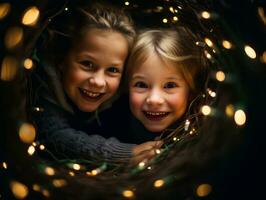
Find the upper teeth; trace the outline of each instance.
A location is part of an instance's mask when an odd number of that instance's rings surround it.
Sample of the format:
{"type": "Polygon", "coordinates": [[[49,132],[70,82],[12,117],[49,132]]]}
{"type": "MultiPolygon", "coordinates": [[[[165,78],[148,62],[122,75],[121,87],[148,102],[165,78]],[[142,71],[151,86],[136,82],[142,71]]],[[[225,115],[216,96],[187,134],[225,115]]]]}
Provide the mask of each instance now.
{"type": "Polygon", "coordinates": [[[165,112],[146,112],[147,114],[152,115],[163,115],[167,113],[165,112]]]}
{"type": "Polygon", "coordinates": [[[82,90],[85,94],[91,97],[97,97],[101,94],[99,93],[89,92],[85,90],[82,90]]]}

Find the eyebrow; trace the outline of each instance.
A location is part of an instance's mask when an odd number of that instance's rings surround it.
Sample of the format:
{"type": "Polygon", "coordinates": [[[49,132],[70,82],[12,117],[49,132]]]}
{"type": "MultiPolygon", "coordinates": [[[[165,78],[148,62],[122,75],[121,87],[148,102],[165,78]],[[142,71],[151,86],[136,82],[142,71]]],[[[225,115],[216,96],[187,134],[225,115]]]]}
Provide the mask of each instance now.
{"type": "Polygon", "coordinates": [[[145,76],[140,74],[136,74],[132,76],[132,79],[145,79],[147,77],[145,76]]]}

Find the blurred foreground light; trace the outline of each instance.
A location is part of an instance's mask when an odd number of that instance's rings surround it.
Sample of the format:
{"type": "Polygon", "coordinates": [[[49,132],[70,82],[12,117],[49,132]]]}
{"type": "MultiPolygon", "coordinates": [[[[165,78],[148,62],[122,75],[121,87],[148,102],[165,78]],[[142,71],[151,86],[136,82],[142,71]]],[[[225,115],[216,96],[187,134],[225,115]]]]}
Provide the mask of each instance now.
{"type": "Polygon", "coordinates": [[[10,11],[11,7],[9,3],[0,3],[0,20],[6,17],[10,11]]]}
{"type": "Polygon", "coordinates": [[[33,66],[33,62],[30,58],[26,58],[28,59],[25,59],[23,64],[26,69],[31,69],[33,66]]]}
{"type": "Polygon", "coordinates": [[[2,62],[1,71],[1,80],[6,81],[10,81],[14,79],[17,73],[18,67],[18,62],[15,58],[10,56],[6,56],[3,60],[2,62]]]}
{"type": "Polygon", "coordinates": [[[160,179],[158,181],[157,179],[154,183],[154,187],[158,188],[163,186],[165,182],[163,181],[165,180],[160,179]]]}
{"type": "Polygon", "coordinates": [[[178,17],[176,16],[174,16],[173,19],[174,21],[178,21],[178,17]]]}
{"type": "Polygon", "coordinates": [[[246,115],[244,111],[242,110],[237,110],[234,115],[234,119],[237,125],[240,126],[244,125],[246,121],[246,115]]]}
{"type": "Polygon", "coordinates": [[[33,125],[28,123],[23,123],[20,127],[19,131],[19,135],[20,139],[22,142],[30,144],[31,143],[34,141],[36,134],[36,133],[35,129],[33,125]]]}
{"type": "Polygon", "coordinates": [[[205,49],[204,53],[206,57],[206,58],[211,59],[212,57],[210,53],[206,50],[205,49]]]}
{"type": "Polygon", "coordinates": [[[128,198],[132,198],[134,195],[133,191],[129,190],[124,190],[122,194],[123,194],[124,197],[128,198]]]}
{"type": "Polygon", "coordinates": [[[203,107],[202,105],[201,111],[203,114],[204,115],[210,115],[211,111],[211,110],[210,106],[206,105],[204,105],[203,107]]]}
{"type": "Polygon", "coordinates": [[[19,27],[12,27],[8,29],[5,36],[4,40],[6,48],[10,49],[15,47],[19,45],[20,44],[21,44],[23,37],[23,29],[19,27]]]}
{"type": "Polygon", "coordinates": [[[32,189],[37,192],[39,192],[41,189],[41,187],[37,184],[33,184],[32,189]]]}
{"type": "Polygon", "coordinates": [[[216,79],[221,82],[223,82],[225,79],[225,75],[223,71],[217,71],[216,74],[216,79]]]}
{"type": "Polygon", "coordinates": [[[212,190],[212,186],[208,184],[202,184],[198,186],[196,190],[196,192],[199,197],[204,197],[208,195],[209,195],[212,190]]]}
{"type": "Polygon", "coordinates": [[[125,3],[126,7],[127,6],[130,4],[127,0],[125,3]]]}
{"type": "Polygon", "coordinates": [[[23,184],[17,181],[12,181],[10,184],[10,188],[14,196],[18,199],[22,199],[26,198],[26,197],[28,194],[28,190],[27,186],[26,186],[23,184]]]}
{"type": "Polygon", "coordinates": [[[208,19],[212,16],[211,15],[209,12],[205,11],[204,10],[201,14],[202,18],[207,19],[208,19]]]}
{"type": "Polygon", "coordinates": [[[29,26],[31,26],[35,25],[38,20],[40,13],[39,9],[35,6],[31,6],[33,7],[29,7],[25,12],[22,18],[22,24],[29,26]]]}
{"type": "Polygon", "coordinates": [[[41,191],[43,195],[44,196],[48,198],[50,197],[50,192],[46,189],[42,189],[42,191],[41,191]]]}
{"type": "Polygon", "coordinates": [[[247,45],[244,47],[245,52],[249,58],[250,56],[251,59],[255,59],[256,58],[256,54],[255,50],[251,47],[247,45]]]}

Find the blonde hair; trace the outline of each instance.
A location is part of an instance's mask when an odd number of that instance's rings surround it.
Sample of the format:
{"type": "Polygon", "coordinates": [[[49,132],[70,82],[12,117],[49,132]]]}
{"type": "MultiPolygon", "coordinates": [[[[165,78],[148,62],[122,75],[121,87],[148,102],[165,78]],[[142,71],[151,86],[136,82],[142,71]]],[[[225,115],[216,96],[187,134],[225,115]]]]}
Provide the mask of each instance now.
{"type": "Polygon", "coordinates": [[[202,77],[206,64],[202,49],[196,45],[197,37],[188,29],[183,27],[179,27],[176,29],[161,29],[147,30],[142,32],[138,35],[132,48],[131,53],[129,57],[127,71],[127,78],[130,79],[134,69],[138,66],[138,63],[142,63],[148,58],[151,53],[155,53],[162,59],[166,61],[170,61],[175,64],[176,67],[178,67],[187,83],[189,86],[191,91],[194,92],[198,91],[202,85],[199,81],[202,77]]]}

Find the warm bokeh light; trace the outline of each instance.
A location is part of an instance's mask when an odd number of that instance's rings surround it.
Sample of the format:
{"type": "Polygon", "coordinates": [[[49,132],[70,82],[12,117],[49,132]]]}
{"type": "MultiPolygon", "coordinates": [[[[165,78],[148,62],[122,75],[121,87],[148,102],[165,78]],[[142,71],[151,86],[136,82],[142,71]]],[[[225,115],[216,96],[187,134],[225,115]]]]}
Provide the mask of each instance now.
{"type": "Polygon", "coordinates": [[[204,51],[206,58],[211,59],[212,57],[210,53],[206,50],[204,51]]]}
{"type": "Polygon", "coordinates": [[[228,117],[232,117],[234,114],[234,106],[231,104],[230,104],[226,106],[225,111],[225,112],[228,117]]]}
{"type": "Polygon", "coordinates": [[[50,197],[50,192],[46,189],[42,189],[42,191],[41,191],[43,195],[44,196],[48,198],[50,197]]]}
{"type": "Polygon", "coordinates": [[[26,58],[28,59],[25,59],[23,64],[26,69],[31,69],[33,66],[33,62],[30,58],[26,58]]]}
{"type": "Polygon", "coordinates": [[[204,115],[210,115],[211,111],[211,107],[207,105],[203,105],[205,106],[202,106],[201,111],[203,114],[204,115]]]}
{"type": "Polygon", "coordinates": [[[34,126],[31,124],[27,123],[23,123],[20,127],[19,132],[19,137],[22,142],[27,143],[29,144],[33,142],[36,136],[36,132],[34,126]]]}
{"type": "Polygon", "coordinates": [[[11,8],[10,4],[8,3],[0,3],[0,20],[6,17],[8,14],[11,8]]]}
{"type": "Polygon", "coordinates": [[[36,24],[38,20],[40,13],[39,9],[35,6],[31,6],[33,7],[29,7],[25,12],[22,18],[22,24],[29,26],[32,26],[36,24]]]}
{"type": "Polygon", "coordinates": [[[206,44],[210,47],[213,47],[213,42],[208,38],[206,38],[204,39],[206,44]]]}
{"type": "Polygon", "coordinates": [[[33,155],[35,151],[35,147],[31,145],[31,147],[30,145],[27,151],[29,155],[33,155]]]}
{"type": "Polygon", "coordinates": [[[163,21],[163,23],[167,23],[169,21],[165,18],[161,21],[163,21]]]}
{"type": "Polygon", "coordinates": [[[26,198],[28,194],[28,190],[27,186],[17,181],[12,181],[10,184],[10,188],[14,196],[18,199],[22,199],[26,198]]]}
{"type": "Polygon", "coordinates": [[[208,195],[209,195],[212,190],[212,186],[208,184],[202,184],[198,186],[196,190],[196,192],[199,197],[204,197],[208,195]]]}
{"type": "Polygon", "coordinates": [[[69,175],[71,176],[75,176],[75,173],[73,171],[69,171],[69,175]]]}
{"type": "Polygon", "coordinates": [[[255,59],[256,57],[256,52],[255,51],[251,46],[247,45],[244,47],[245,52],[249,58],[250,56],[251,59],[255,59]]]}
{"type": "Polygon", "coordinates": [[[50,176],[56,175],[55,174],[55,170],[51,167],[46,167],[44,170],[45,174],[46,174],[50,176]]]}
{"type": "Polygon", "coordinates": [[[40,185],[36,184],[33,184],[32,189],[37,192],[39,192],[41,189],[40,185]]]}
{"type": "Polygon", "coordinates": [[[23,37],[23,29],[19,27],[12,27],[8,29],[5,35],[4,41],[6,48],[11,49],[21,44],[23,37]]]}
{"type": "Polygon", "coordinates": [[[264,51],[261,57],[261,62],[266,63],[266,51],[264,51]]]}
{"type": "Polygon", "coordinates": [[[125,3],[126,7],[127,6],[130,4],[127,0],[125,3]]]}
{"type": "Polygon", "coordinates": [[[216,79],[221,82],[223,82],[225,79],[225,75],[223,71],[217,71],[216,74],[216,79]]]}
{"type": "Polygon", "coordinates": [[[201,14],[202,18],[207,19],[209,19],[211,16],[209,12],[205,11],[204,10],[201,14]]]}
{"type": "Polygon", "coordinates": [[[240,126],[244,125],[246,121],[246,115],[244,111],[242,110],[237,110],[234,115],[234,119],[237,125],[240,126]]]}
{"type": "Polygon", "coordinates": [[[173,6],[169,7],[169,9],[173,14],[175,12],[173,7],[171,7],[173,6]]]}
{"type": "Polygon", "coordinates": [[[123,194],[124,197],[128,198],[132,198],[134,195],[133,191],[129,190],[124,190],[122,194],[123,194]]]}
{"type": "Polygon", "coordinates": [[[165,180],[160,179],[158,181],[157,179],[154,183],[154,187],[158,188],[163,186],[165,182],[163,181],[165,180]]]}
{"type": "Polygon", "coordinates": [[[80,170],[81,168],[82,167],[78,164],[73,164],[73,169],[76,170],[80,170]]]}
{"type": "Polygon", "coordinates": [[[42,143],[39,147],[40,150],[44,150],[45,148],[45,147],[42,143]]]}
{"type": "Polygon", "coordinates": [[[17,73],[18,67],[18,62],[14,57],[8,56],[4,58],[2,62],[1,73],[1,80],[6,81],[10,81],[14,79],[17,73]]]}
{"type": "Polygon", "coordinates": [[[176,16],[174,16],[173,19],[174,21],[178,21],[178,17],[176,16]]]}
{"type": "Polygon", "coordinates": [[[222,43],[223,47],[227,49],[231,49],[232,48],[232,44],[227,40],[223,40],[222,43]]]}
{"type": "Polygon", "coordinates": [[[66,180],[62,179],[54,179],[52,183],[53,183],[54,186],[58,188],[61,187],[68,185],[67,184],[66,180]]]}
{"type": "Polygon", "coordinates": [[[5,162],[2,163],[4,169],[7,169],[7,163],[5,162]]]}
{"type": "Polygon", "coordinates": [[[266,24],[266,18],[265,13],[263,7],[258,7],[258,14],[260,18],[264,24],[265,26],[266,24]]]}

